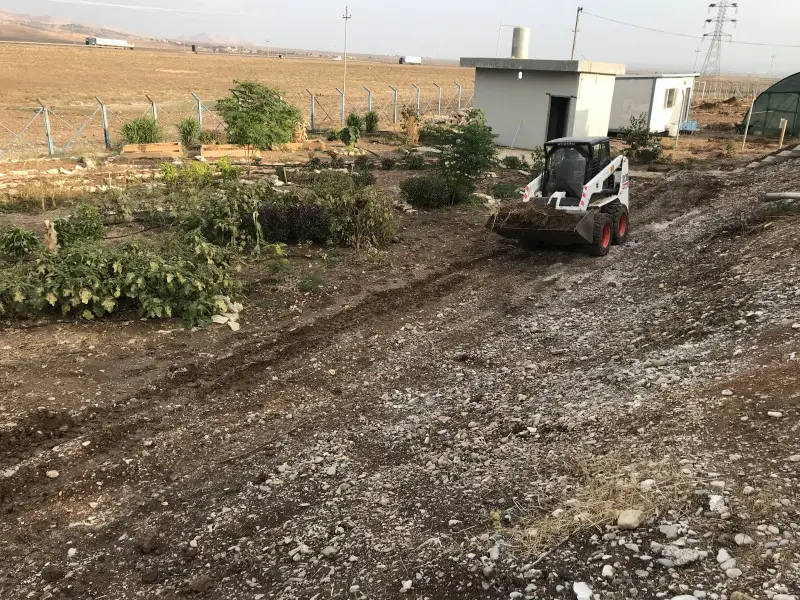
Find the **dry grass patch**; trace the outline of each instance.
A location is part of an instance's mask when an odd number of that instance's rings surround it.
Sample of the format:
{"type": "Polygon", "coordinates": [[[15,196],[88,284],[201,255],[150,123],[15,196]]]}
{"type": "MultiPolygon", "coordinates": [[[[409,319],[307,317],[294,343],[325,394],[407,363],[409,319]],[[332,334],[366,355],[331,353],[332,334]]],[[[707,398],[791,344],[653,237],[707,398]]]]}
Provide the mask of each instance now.
{"type": "Polygon", "coordinates": [[[571,494],[563,494],[546,512],[542,507],[523,518],[511,532],[510,539],[513,547],[522,554],[533,555],[543,552],[548,553],[575,535],[595,529],[602,531],[603,526],[614,523],[622,511],[628,509],[641,510],[647,518],[680,508],[689,503],[693,490],[700,480],[682,473],[680,468],[672,459],[626,464],[617,455],[595,456],[579,453],[565,458],[564,471],[571,486],[565,481],[562,490],[572,490],[571,494]],[[656,482],[651,486],[641,484],[649,480],[656,482]]]}

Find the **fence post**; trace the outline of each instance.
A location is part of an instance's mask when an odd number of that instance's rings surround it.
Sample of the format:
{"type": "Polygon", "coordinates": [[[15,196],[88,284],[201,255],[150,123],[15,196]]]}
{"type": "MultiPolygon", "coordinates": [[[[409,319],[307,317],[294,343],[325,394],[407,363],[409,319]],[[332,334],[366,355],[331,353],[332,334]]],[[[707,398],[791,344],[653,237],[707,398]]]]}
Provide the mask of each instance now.
{"type": "Polygon", "coordinates": [[[746,144],[750,126],[752,116],[756,99],[756,96],[754,95],[749,112],[748,111],[747,121],[745,127],[743,143],[742,148],[743,152],[746,148],[746,144]]]}
{"type": "Polygon", "coordinates": [[[107,110],[105,105],[96,95],[96,99],[100,107],[101,119],[104,135],[104,140],[106,149],[109,150],[111,149],[111,143],[109,130],[107,110]]]}
{"type": "Polygon", "coordinates": [[[394,109],[393,120],[393,124],[397,125],[398,119],[398,90],[389,84],[390,89],[394,91],[394,98],[393,105],[394,109]]]}
{"type": "Polygon", "coordinates": [[[197,113],[201,131],[202,131],[203,127],[203,106],[200,98],[196,94],[192,93],[192,95],[196,102],[197,106],[197,113]]]}
{"type": "Polygon", "coordinates": [[[45,130],[49,153],[50,156],[54,156],[54,147],[49,116],[49,109],[42,100],[38,99],[37,100],[42,108],[43,113],[45,130]]]}
{"type": "Polygon", "coordinates": [[[458,112],[461,112],[462,102],[462,87],[458,82],[454,82],[458,89],[458,109],[457,107],[458,112]]]}
{"type": "Polygon", "coordinates": [[[438,116],[441,116],[442,91],[441,86],[437,85],[439,84],[434,83],[433,85],[437,88],[438,92],[438,105],[437,112],[438,116]]]}
{"type": "Polygon", "coordinates": [[[368,88],[365,86],[362,87],[368,92],[368,112],[372,112],[373,107],[372,98],[372,91],[368,88]]]}
{"type": "Polygon", "coordinates": [[[313,93],[307,88],[306,91],[310,97],[310,122],[311,130],[314,131],[315,129],[315,97],[313,93]]]}
{"type": "Polygon", "coordinates": [[[345,95],[343,91],[337,87],[336,90],[340,95],[341,97],[341,121],[342,125],[344,125],[346,121],[345,110],[345,95]]]}
{"type": "Polygon", "coordinates": [[[158,119],[157,107],[155,101],[148,95],[146,95],[147,100],[149,101],[151,105],[152,117],[154,121],[157,121],[158,119]]]}
{"type": "Polygon", "coordinates": [[[415,84],[411,84],[416,90],[416,109],[417,107],[416,113],[419,118],[421,111],[420,107],[421,103],[421,91],[419,87],[415,84]]]}

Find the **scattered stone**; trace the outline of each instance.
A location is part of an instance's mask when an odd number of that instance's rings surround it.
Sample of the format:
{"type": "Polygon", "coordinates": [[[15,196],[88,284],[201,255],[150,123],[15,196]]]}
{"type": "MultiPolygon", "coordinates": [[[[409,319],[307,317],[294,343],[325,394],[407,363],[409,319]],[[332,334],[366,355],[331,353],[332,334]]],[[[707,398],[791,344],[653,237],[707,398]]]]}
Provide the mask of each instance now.
{"type": "Polygon", "coordinates": [[[143,570],[142,575],[142,582],[146,584],[153,584],[157,582],[159,577],[157,568],[152,567],[148,567],[143,570]]]}
{"type": "Polygon", "coordinates": [[[241,327],[240,323],[233,321],[228,321],[227,324],[229,326],[232,331],[236,332],[240,331],[241,327]]]}
{"type": "Polygon", "coordinates": [[[229,319],[226,317],[222,315],[213,315],[211,318],[212,322],[216,324],[224,325],[224,324],[228,323],[229,319]]]}
{"type": "Polygon", "coordinates": [[[755,600],[754,598],[744,593],[740,592],[737,591],[732,593],[729,600],[755,600]]]}
{"type": "Polygon", "coordinates": [[[655,480],[651,479],[649,479],[641,482],[639,486],[641,491],[648,492],[652,490],[655,486],[656,484],[655,480]]]}
{"type": "Polygon", "coordinates": [[[413,585],[413,580],[403,580],[401,584],[401,593],[405,593],[411,590],[413,585]]]}
{"type": "Polygon", "coordinates": [[[742,574],[743,574],[741,570],[737,568],[731,568],[726,570],[726,576],[730,579],[736,579],[742,576],[742,574]]]}
{"type": "Polygon", "coordinates": [[[736,544],[739,546],[752,545],[754,542],[753,538],[746,534],[740,533],[741,534],[736,534],[735,539],[736,544]]]}
{"type": "Polygon", "coordinates": [[[677,526],[673,525],[662,525],[658,528],[660,532],[665,535],[666,538],[672,540],[677,539],[679,534],[679,530],[677,526]]]}
{"type": "Polygon", "coordinates": [[[771,418],[779,419],[783,417],[783,413],[779,411],[770,411],[766,414],[771,418]]]}
{"type": "Polygon", "coordinates": [[[326,557],[330,557],[336,555],[337,551],[334,547],[330,546],[329,546],[324,548],[321,552],[322,556],[326,557]]]}
{"type": "Polygon", "coordinates": [[[639,527],[643,522],[645,517],[643,511],[630,509],[622,512],[618,517],[617,526],[622,530],[633,530],[639,527]]]}
{"type": "Polygon", "coordinates": [[[722,564],[731,559],[731,557],[729,553],[726,549],[720,549],[717,555],[717,559],[718,563],[722,564]]]}
{"type": "Polygon", "coordinates": [[[749,496],[755,493],[756,489],[750,486],[745,486],[742,491],[743,495],[748,496],[749,496]]]}
{"type": "Polygon", "coordinates": [[[663,547],[662,554],[663,559],[669,560],[676,566],[684,566],[695,562],[700,559],[701,556],[698,550],[691,548],[683,548],[673,545],[663,547]]]}
{"type": "Polygon", "coordinates": [[[51,479],[55,479],[59,477],[60,473],[56,470],[49,470],[46,472],[46,476],[51,479]]]}
{"type": "Polygon", "coordinates": [[[212,581],[210,577],[206,575],[203,575],[192,580],[189,584],[189,591],[196,593],[204,593],[211,589],[212,585],[212,581]]]}
{"type": "Polygon", "coordinates": [[[592,600],[592,591],[586,583],[582,582],[578,582],[573,584],[573,590],[578,600],[592,600]]]}
{"type": "Polygon", "coordinates": [[[726,389],[722,391],[721,394],[723,396],[729,397],[734,395],[733,391],[729,389],[726,389]]]}
{"type": "Polygon", "coordinates": [[[603,568],[602,573],[602,577],[606,579],[613,579],[615,574],[615,572],[614,568],[610,565],[605,565],[603,568]]]}
{"type": "Polygon", "coordinates": [[[722,513],[727,511],[724,497],[719,495],[711,495],[709,498],[709,509],[711,512],[722,513]]]}
{"type": "Polygon", "coordinates": [[[798,454],[790,456],[788,460],[791,462],[800,462],[800,454],[798,454]]]}
{"type": "Polygon", "coordinates": [[[58,581],[63,578],[65,574],[64,570],[60,568],[53,565],[47,565],[42,569],[41,574],[42,579],[46,582],[51,583],[58,581]]]}

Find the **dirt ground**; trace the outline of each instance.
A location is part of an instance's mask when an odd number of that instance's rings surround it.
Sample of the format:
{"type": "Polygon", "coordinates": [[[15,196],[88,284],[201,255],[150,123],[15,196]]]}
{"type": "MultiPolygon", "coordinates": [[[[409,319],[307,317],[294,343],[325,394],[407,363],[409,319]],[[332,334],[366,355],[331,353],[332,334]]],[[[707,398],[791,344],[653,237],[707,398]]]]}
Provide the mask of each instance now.
{"type": "MultiPolygon", "coordinates": [[[[765,213],[763,192],[800,190],[797,161],[746,171],[744,156],[724,163],[632,179],[632,240],[599,259],[575,249],[520,250],[485,230],[486,210],[479,206],[435,212],[401,213],[397,243],[380,253],[293,247],[291,264],[321,282],[315,291],[270,293],[250,274],[241,333],[218,327],[188,331],[171,321],[147,322],[131,317],[88,323],[65,320],[3,323],[0,340],[0,598],[212,598],[216,599],[429,598],[572,598],[583,583],[601,598],[731,598],[734,591],[772,600],[796,600],[800,579],[800,476],[798,352],[800,348],[799,215],[791,206],[765,213]],[[642,510],[632,528],[618,526],[617,515],[628,508],[642,510]]],[[[392,194],[407,173],[378,171],[379,187],[392,194]]],[[[498,179],[524,183],[522,175],[503,171],[498,179]]]]}

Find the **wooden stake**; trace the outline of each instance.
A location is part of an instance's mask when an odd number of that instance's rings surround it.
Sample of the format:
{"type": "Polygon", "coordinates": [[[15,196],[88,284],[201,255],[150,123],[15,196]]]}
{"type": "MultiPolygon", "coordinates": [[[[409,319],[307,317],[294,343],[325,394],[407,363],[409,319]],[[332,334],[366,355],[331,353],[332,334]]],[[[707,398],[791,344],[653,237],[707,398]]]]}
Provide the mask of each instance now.
{"type": "Polygon", "coordinates": [[[788,124],[788,119],[782,119],[782,123],[780,139],[779,144],[779,149],[782,149],[784,144],[785,136],[788,124]]]}

